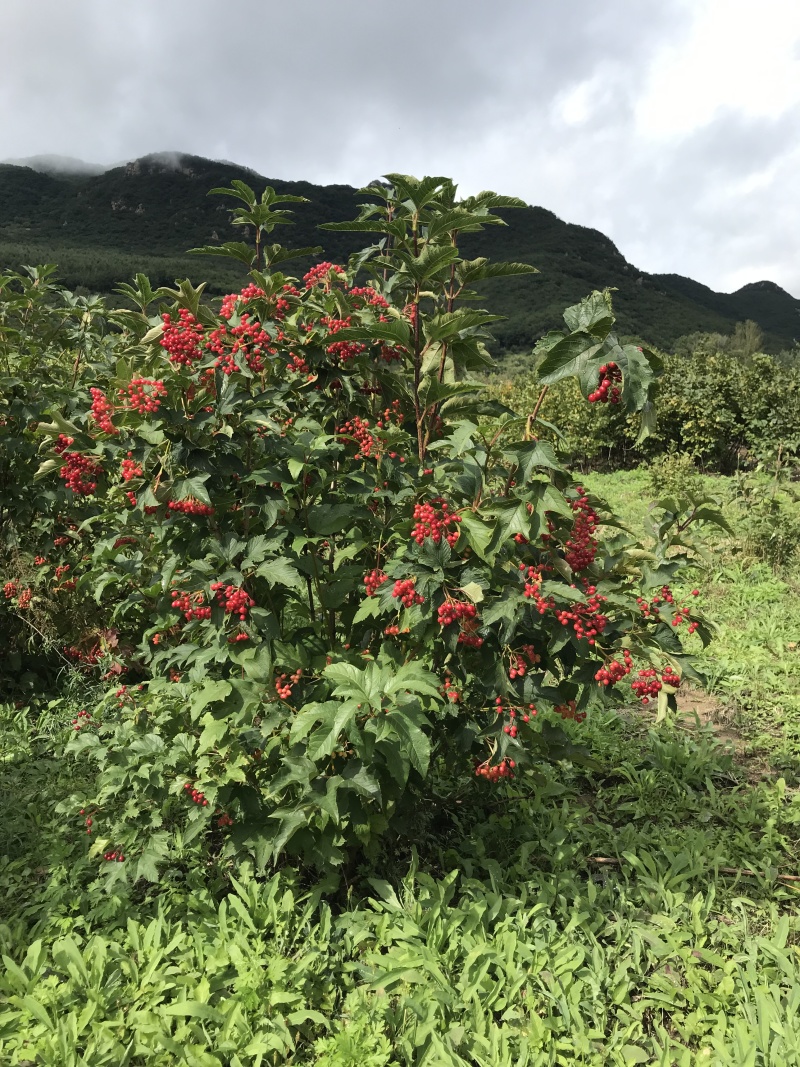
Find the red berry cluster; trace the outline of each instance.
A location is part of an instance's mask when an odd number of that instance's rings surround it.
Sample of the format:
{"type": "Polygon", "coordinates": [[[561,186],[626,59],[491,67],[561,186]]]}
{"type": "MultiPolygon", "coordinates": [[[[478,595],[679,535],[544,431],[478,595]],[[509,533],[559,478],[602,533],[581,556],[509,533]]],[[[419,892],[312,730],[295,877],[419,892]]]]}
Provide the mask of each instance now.
{"type": "Polygon", "coordinates": [[[194,788],[191,782],[186,782],[183,788],[189,794],[190,798],[194,803],[204,807],[208,806],[208,801],[202,792],[194,788]]]}
{"type": "Polygon", "coordinates": [[[459,537],[459,531],[458,526],[461,522],[461,516],[450,512],[448,503],[441,498],[435,498],[431,502],[415,505],[412,518],[416,521],[411,534],[413,540],[420,546],[429,536],[435,544],[439,544],[444,536],[451,547],[455,545],[459,537]]]}
{"type": "Polygon", "coordinates": [[[473,604],[452,600],[448,600],[439,606],[437,614],[439,625],[443,628],[455,622],[461,623],[462,621],[473,620],[477,618],[477,607],[473,604]]]}
{"type": "Polygon", "coordinates": [[[623,653],[623,658],[624,662],[620,663],[616,658],[608,662],[595,673],[595,678],[601,686],[609,687],[614,685],[631,672],[633,665],[630,651],[624,648],[623,653]]]}
{"type": "Polygon", "coordinates": [[[325,284],[326,289],[329,289],[333,280],[331,276],[332,272],[336,278],[343,277],[345,273],[343,267],[328,261],[324,261],[316,266],[311,268],[303,277],[304,288],[309,289],[318,284],[325,284]]]}
{"type": "MultiPolygon", "coordinates": [[[[690,608],[687,606],[683,606],[678,608],[672,620],[672,626],[677,627],[687,620],[690,613],[690,608]]],[[[696,623],[690,623],[689,632],[694,632],[697,625],[696,623]]]]}
{"type": "Polygon", "coordinates": [[[660,679],[657,670],[650,668],[638,671],[638,678],[632,682],[631,689],[640,697],[643,704],[647,704],[651,697],[657,696],[664,684],[677,689],[680,684],[680,678],[669,665],[664,669],[660,679]]]}
{"type": "Polygon", "coordinates": [[[534,666],[540,662],[541,657],[536,653],[533,645],[522,646],[521,652],[512,652],[512,665],[509,670],[509,677],[512,681],[518,677],[524,677],[529,667],[534,666]]]}
{"type": "Polygon", "coordinates": [[[19,594],[17,601],[17,607],[21,610],[27,610],[32,599],[32,589],[27,588],[19,594]]]}
{"type": "Polygon", "coordinates": [[[162,317],[164,328],[159,344],[169,353],[170,362],[178,366],[190,367],[202,357],[200,342],[203,336],[203,327],[194,315],[188,309],[182,308],[179,312],[179,322],[173,322],[169,313],[164,313],[162,317]]]}
{"type": "MultiPolygon", "coordinates": [[[[242,289],[239,294],[234,293],[228,294],[223,298],[219,314],[223,319],[229,319],[233,316],[236,303],[239,302],[246,303],[255,298],[262,297],[266,295],[264,291],[252,283],[250,283],[242,289]]],[[[289,286],[284,286],[285,289],[294,288],[289,286]]]]}
{"type": "Polygon", "coordinates": [[[60,433],[57,442],[54,446],[54,451],[60,455],[69,447],[74,443],[74,438],[60,433]]]}
{"type": "Polygon", "coordinates": [[[399,579],[395,581],[392,594],[394,598],[400,599],[404,607],[409,608],[415,604],[420,604],[424,602],[424,598],[415,591],[415,586],[416,578],[410,578],[408,579],[399,579]]]}
{"type": "Polygon", "coordinates": [[[563,705],[555,705],[554,712],[558,714],[564,719],[573,720],[578,723],[584,722],[586,716],[585,712],[578,712],[575,700],[571,700],[563,705]]]}
{"type": "Polygon", "coordinates": [[[132,379],[128,384],[127,388],[119,388],[118,394],[122,401],[130,408],[142,415],[156,413],[159,409],[162,397],[167,396],[167,391],[162,380],[137,377],[132,379]]]}
{"type": "Polygon", "coordinates": [[[388,580],[388,576],[381,570],[376,568],[364,576],[364,582],[368,596],[372,596],[380,586],[388,580]]]}
{"type": "Polygon", "coordinates": [[[597,402],[618,404],[621,396],[619,385],[622,380],[622,373],[614,361],[600,366],[598,385],[597,389],[588,395],[588,400],[593,403],[597,402]]]}
{"type": "Polygon", "coordinates": [[[438,608],[437,614],[439,625],[443,628],[457,621],[461,628],[458,638],[458,643],[470,647],[481,647],[484,642],[483,638],[476,633],[479,626],[477,607],[473,604],[449,599],[438,608]]]}
{"type": "Polygon", "coordinates": [[[377,429],[389,428],[393,423],[398,426],[402,425],[403,417],[399,399],[394,399],[389,407],[385,408],[380,418],[376,423],[377,429]]]}
{"type": "Polygon", "coordinates": [[[226,813],[222,812],[217,815],[217,824],[219,828],[223,828],[228,827],[233,825],[233,820],[231,816],[226,813]]]}
{"type": "Polygon", "coordinates": [[[641,698],[643,703],[647,703],[650,697],[655,696],[662,690],[662,683],[655,669],[650,668],[638,671],[638,678],[631,683],[632,690],[641,698]]]}
{"type": "Polygon", "coordinates": [[[170,511],[196,516],[208,516],[213,514],[214,510],[213,506],[202,503],[195,498],[191,497],[186,499],[178,501],[169,501],[167,506],[170,511]]]}
{"type": "Polygon", "coordinates": [[[95,644],[86,649],[82,649],[76,646],[64,646],[63,650],[63,654],[68,658],[87,667],[96,666],[101,654],[101,650],[99,644],[95,644]]]}
{"type": "Polygon", "coordinates": [[[579,485],[576,489],[579,498],[569,503],[576,516],[574,522],[570,537],[565,544],[565,560],[575,573],[585,569],[594,562],[597,553],[598,543],[594,536],[598,523],[598,516],[586,498],[586,491],[579,485]]]}
{"type": "Polygon", "coordinates": [[[388,301],[383,296],[370,286],[364,287],[352,287],[349,291],[350,297],[359,298],[356,302],[362,306],[368,306],[379,307],[385,309],[389,307],[388,301]]]}
{"type": "Polygon", "coordinates": [[[310,367],[305,358],[294,353],[290,353],[291,357],[290,361],[287,365],[287,370],[293,373],[310,375],[310,367]]]}
{"type": "Polygon", "coordinates": [[[6,599],[12,599],[17,595],[18,589],[17,583],[12,580],[5,582],[3,589],[4,595],[6,599]]]}
{"type": "Polygon", "coordinates": [[[103,857],[105,861],[110,861],[123,862],[125,858],[124,854],[120,851],[113,850],[115,851],[108,851],[104,853],[103,857]]]}
{"type": "Polygon", "coordinates": [[[100,388],[92,387],[89,391],[92,397],[91,414],[93,418],[101,430],[109,434],[118,434],[119,432],[113,425],[111,421],[111,415],[114,410],[114,408],[100,388]]]}
{"type": "Polygon", "coordinates": [[[676,689],[680,686],[681,679],[671,666],[666,666],[662,672],[662,683],[676,689]]]}
{"type": "MultiPolygon", "coordinates": [[[[673,593],[668,585],[661,586],[660,594],[655,595],[649,602],[641,597],[637,597],[637,603],[644,617],[658,618],[659,606],[663,603],[673,607],[674,611],[671,625],[676,628],[688,620],[692,610],[686,605],[675,607],[675,601],[673,593]]],[[[691,621],[688,627],[688,633],[692,634],[697,630],[699,622],[691,621]]],[[[698,596],[700,591],[696,589],[691,592],[691,596],[698,596]]]]}
{"type": "Polygon", "coordinates": [[[272,339],[258,320],[251,320],[249,312],[242,312],[238,326],[217,329],[212,332],[206,345],[207,349],[218,354],[214,365],[227,376],[238,369],[235,357],[238,352],[242,354],[249,369],[254,373],[261,373],[264,369],[264,356],[275,351],[271,344],[272,339]],[[226,347],[231,337],[233,340],[229,351],[226,347]]]}
{"type": "Polygon", "coordinates": [[[484,638],[474,632],[463,630],[459,633],[458,639],[458,643],[469,647],[480,648],[484,642],[484,638]]]}
{"type": "Polygon", "coordinates": [[[126,483],[134,479],[143,475],[143,468],[132,457],[132,452],[127,452],[127,458],[122,460],[120,466],[120,472],[122,480],[126,483]]]}
{"type": "Polygon", "coordinates": [[[37,555],[34,559],[34,566],[40,566],[44,565],[48,562],[45,557],[39,556],[37,555]]]}
{"type": "Polygon", "coordinates": [[[295,672],[290,675],[282,673],[276,677],[275,682],[276,693],[280,699],[287,700],[291,697],[293,688],[300,680],[302,676],[302,668],[298,668],[295,672]]]}
{"type": "Polygon", "coordinates": [[[71,724],[76,732],[80,731],[82,727],[95,725],[91,718],[91,715],[86,709],[79,711],[77,718],[71,720],[71,724]]]}
{"type": "Polygon", "coordinates": [[[532,599],[539,614],[544,615],[547,610],[555,606],[555,600],[551,597],[544,598],[541,594],[541,586],[543,578],[541,566],[526,565],[521,562],[519,569],[525,581],[524,591],[523,595],[528,599],[532,599]]]}
{"type": "Polygon", "coordinates": [[[441,690],[450,702],[457,703],[461,700],[461,693],[455,688],[455,684],[449,675],[445,675],[441,689],[441,690]]]}
{"type": "MultiPolygon", "coordinates": [[[[518,734],[518,726],[516,721],[518,713],[518,708],[513,706],[508,708],[507,712],[509,721],[503,727],[503,732],[515,739],[518,734]]],[[[498,716],[503,715],[504,711],[504,702],[501,696],[495,697],[495,711],[498,716]]],[[[533,704],[529,704],[528,708],[531,714],[523,713],[522,720],[526,723],[530,721],[530,717],[538,714],[533,704]]],[[[523,710],[520,706],[519,710],[523,710]]]]}
{"type": "MultiPolygon", "coordinates": [[[[330,342],[326,348],[327,353],[333,357],[333,363],[343,366],[352,361],[366,350],[366,344],[356,341],[342,341],[330,342]]],[[[350,327],[352,323],[351,317],[339,318],[328,316],[321,316],[320,323],[326,327],[330,334],[334,335],[341,330],[350,327]]]]}
{"type": "Polygon", "coordinates": [[[383,344],[379,351],[379,358],[385,363],[390,364],[393,362],[402,362],[407,354],[405,349],[390,346],[383,344]]]}
{"type": "Polygon", "coordinates": [[[337,429],[337,434],[341,440],[355,440],[358,446],[354,459],[369,458],[377,448],[378,443],[369,430],[370,421],[356,416],[351,420],[347,421],[337,429]]]}
{"type": "Polygon", "coordinates": [[[516,765],[514,760],[504,759],[499,763],[491,766],[488,761],[476,766],[475,773],[476,777],[483,778],[490,782],[494,783],[505,778],[514,779],[514,773],[513,772],[516,765]]]}
{"type": "Polygon", "coordinates": [[[71,568],[69,564],[63,564],[65,565],[60,565],[55,568],[55,577],[58,582],[65,573],[69,572],[71,568]]]}
{"type": "Polygon", "coordinates": [[[212,610],[210,606],[205,605],[205,595],[201,590],[191,594],[177,590],[172,590],[172,609],[182,612],[186,621],[211,619],[212,610]]]}
{"type": "Polygon", "coordinates": [[[255,601],[245,590],[231,585],[224,586],[222,582],[211,582],[210,589],[216,594],[217,603],[224,607],[226,613],[238,614],[240,619],[244,620],[250,608],[255,606],[255,601]]]}
{"type": "Polygon", "coordinates": [[[555,611],[556,617],[561,624],[566,626],[571,624],[577,639],[587,638],[589,645],[594,645],[597,637],[604,632],[609,620],[607,616],[602,613],[602,605],[606,602],[606,598],[596,592],[596,587],[592,585],[586,585],[587,601],[574,603],[567,609],[559,609],[555,611]]]}
{"type": "Polygon", "coordinates": [[[66,465],[62,466],[59,473],[66,486],[77,495],[91,495],[95,492],[97,485],[97,480],[103,472],[102,467],[88,457],[78,453],[66,452],[64,456],[66,460],[66,465]]]}

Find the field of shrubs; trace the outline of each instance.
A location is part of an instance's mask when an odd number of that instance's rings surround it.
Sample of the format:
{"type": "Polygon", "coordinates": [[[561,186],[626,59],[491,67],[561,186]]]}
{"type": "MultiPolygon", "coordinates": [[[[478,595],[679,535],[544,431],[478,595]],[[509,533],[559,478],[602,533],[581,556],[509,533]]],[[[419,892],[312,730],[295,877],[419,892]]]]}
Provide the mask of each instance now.
{"type": "Polygon", "coordinates": [[[489,193],[458,201],[450,181],[393,175],[369,189],[353,230],[375,242],[344,265],[321,260],[299,278],[274,233],[301,204],[233,182],[233,220],[251,240],[210,249],[250,271],[241,290],[214,302],[188,280],[154,290],[143,274],[119,287],[123,309],[61,289],[51,266],[0,277],[0,952],[0,1060],[16,1067],[258,1067],[288,1063],[326,1067],[707,1064],[753,1067],[800,1063],[800,696],[800,508],[793,482],[799,439],[796,355],[767,356],[741,348],[742,338],[693,337],[671,355],[617,337],[610,293],[589,293],[527,358],[492,366],[490,314],[477,309],[473,283],[528,272],[527,265],[464,259],[457,238],[490,225],[517,201],[489,193]]]}

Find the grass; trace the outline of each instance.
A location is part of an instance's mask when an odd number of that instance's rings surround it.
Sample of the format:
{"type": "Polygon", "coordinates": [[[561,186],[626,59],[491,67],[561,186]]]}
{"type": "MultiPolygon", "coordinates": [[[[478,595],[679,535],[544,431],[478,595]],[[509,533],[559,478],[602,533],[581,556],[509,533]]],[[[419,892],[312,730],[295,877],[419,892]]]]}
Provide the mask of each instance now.
{"type": "MultiPolygon", "coordinates": [[[[733,530],[732,535],[711,536],[711,564],[698,571],[697,582],[705,609],[717,625],[715,640],[703,651],[698,640],[692,649],[707,680],[707,691],[717,698],[716,718],[721,725],[735,728],[744,751],[765,767],[782,772],[795,784],[800,774],[800,558],[794,553],[777,569],[758,557],[750,520],[753,504],[763,503],[772,493],[772,482],[766,477],[754,479],[755,496],[747,501],[737,500],[737,479],[707,475],[702,479],[704,491],[718,496],[724,503],[724,513],[733,530]]],[[[606,498],[626,523],[639,530],[654,494],[646,470],[588,475],[584,481],[589,488],[606,498]]],[[[800,506],[788,497],[775,525],[800,531],[800,506]]]]}
{"type": "MultiPolygon", "coordinates": [[[[719,635],[701,656],[714,704],[704,723],[683,716],[655,725],[639,711],[605,712],[565,726],[590,748],[597,763],[589,770],[566,763],[545,769],[539,787],[475,785],[459,805],[422,811],[414,841],[398,842],[347,884],[324,887],[288,867],[265,879],[211,865],[187,864],[156,890],[138,884],[128,896],[107,893],[73,816],[55,811],[81,785],[57,753],[81,694],[74,693],[33,721],[23,708],[2,713],[0,800],[7,815],[0,828],[0,945],[8,963],[0,979],[0,1063],[62,1066],[253,1067],[287,1063],[325,1067],[494,1067],[561,1064],[755,1067],[800,1064],[800,883],[777,876],[800,875],[800,794],[796,788],[800,710],[795,690],[800,625],[795,568],[780,573],[740,552],[736,537],[719,543],[697,583],[719,635]]],[[[645,473],[587,476],[586,485],[606,496],[629,523],[640,522],[649,500],[645,473]]],[[[735,536],[740,535],[747,515],[728,505],[735,536]]]]}

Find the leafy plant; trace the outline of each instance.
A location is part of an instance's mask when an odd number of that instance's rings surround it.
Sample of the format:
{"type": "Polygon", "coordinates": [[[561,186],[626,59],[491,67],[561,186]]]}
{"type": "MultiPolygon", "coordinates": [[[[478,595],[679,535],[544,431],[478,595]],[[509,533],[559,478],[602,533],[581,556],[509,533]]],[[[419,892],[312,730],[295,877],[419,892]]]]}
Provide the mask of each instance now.
{"type": "MultiPolygon", "coordinates": [[[[475,282],[531,272],[526,265],[463,258],[460,237],[500,223],[496,211],[521,205],[491,192],[460,200],[449,179],[393,176],[362,191],[367,200],[356,220],[330,226],[375,236],[376,242],[342,266],[323,261],[297,280],[273,268],[295,254],[269,242],[273,227],[289,221],[278,197],[235,183],[236,222],[255,232],[255,246],[227,242],[217,253],[252,266],[249,285],[224,299],[218,313],[202,302],[202,285],[155,291],[143,275],[121,289],[135,310],[108,312],[113,327],[80,362],[80,386],[64,401],[58,393],[36,430],[43,454],[38,483],[55,487],[92,549],[76,588],[93,597],[103,624],[98,667],[117,687],[75,723],[69,751],[97,769],[96,788],[74,797],[63,810],[74,818],[81,808],[95,856],[106,858],[110,879],[152,878],[199,836],[224,859],[252,855],[260,868],[288,852],[326,868],[376,846],[388,827],[411,829],[431,769],[501,784],[549,759],[586,759],[557,721],[584,718],[592,705],[617,700],[615,687],[639,661],[664,713],[682,672],[692,670],[677,636],[681,624],[709,636],[692,604],[679,608],[663,591],[691,554],[666,559],[695,517],[714,520],[708,501],[699,516],[664,512],[649,554],[574,480],[539,433],[538,409],[522,418],[484,396],[474,373],[490,365],[487,328],[496,317],[473,306],[475,282]]],[[[585,396],[640,418],[642,439],[651,429],[659,356],[616,339],[610,294],[596,292],[564,313],[566,331],[550,333],[536,349],[543,389],[573,377],[585,396]]]]}

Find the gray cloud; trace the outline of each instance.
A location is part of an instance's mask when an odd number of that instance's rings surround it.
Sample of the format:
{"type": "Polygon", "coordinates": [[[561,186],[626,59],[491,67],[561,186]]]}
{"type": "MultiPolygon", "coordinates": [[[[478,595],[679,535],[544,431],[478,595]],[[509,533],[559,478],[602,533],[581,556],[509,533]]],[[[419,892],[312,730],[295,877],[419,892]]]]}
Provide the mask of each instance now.
{"type": "Polygon", "coordinates": [[[57,153],[109,164],[155,151],[182,151],[237,161],[273,178],[361,184],[388,171],[450,174],[466,193],[489,186],[555,210],[562,218],[603,229],[641,269],[681,272],[719,288],[767,276],[799,294],[800,275],[790,243],[790,225],[798,223],[790,174],[800,126],[796,112],[769,121],[722,113],[693,133],[666,141],[637,132],[636,107],[655,57],[688,36],[694,8],[684,0],[589,2],[408,0],[402,5],[360,0],[295,0],[291,5],[249,0],[109,4],[105,1],[4,0],[4,64],[0,71],[1,158],[57,153]]]}

